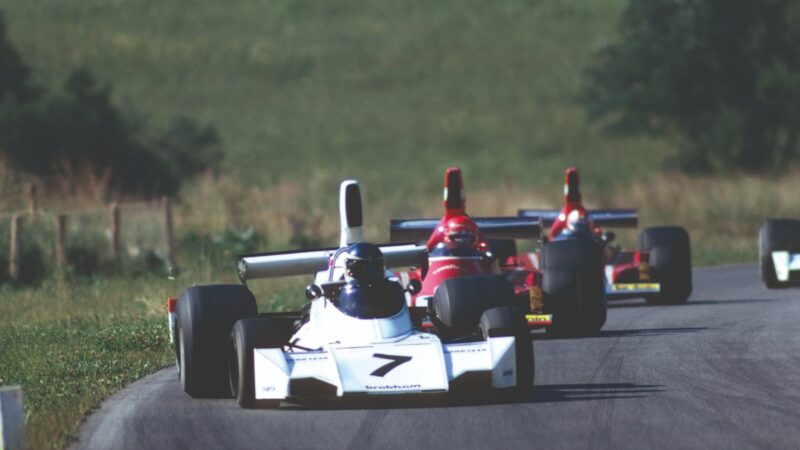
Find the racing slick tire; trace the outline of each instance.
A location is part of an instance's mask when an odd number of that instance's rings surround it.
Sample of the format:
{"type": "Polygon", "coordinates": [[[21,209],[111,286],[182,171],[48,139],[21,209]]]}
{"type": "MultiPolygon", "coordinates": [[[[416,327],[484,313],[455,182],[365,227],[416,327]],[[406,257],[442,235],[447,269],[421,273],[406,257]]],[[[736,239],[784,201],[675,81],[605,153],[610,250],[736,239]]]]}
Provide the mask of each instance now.
{"type": "Polygon", "coordinates": [[[656,281],[660,282],[660,293],[645,297],[647,301],[654,304],[685,304],[692,292],[692,274],[690,240],[688,233],[683,227],[673,226],[648,227],[639,235],[639,244],[641,251],[649,253],[649,263],[656,281]]]}
{"type": "Polygon", "coordinates": [[[229,395],[226,359],[228,339],[234,324],[240,319],[257,316],[256,300],[246,287],[239,285],[207,285],[188,288],[181,295],[177,304],[177,322],[176,347],[178,354],[178,367],[182,386],[185,392],[194,398],[221,398],[229,395]]]}
{"type": "Polygon", "coordinates": [[[602,247],[591,239],[583,238],[573,238],[552,241],[544,245],[541,252],[542,287],[545,312],[553,314],[553,324],[546,329],[549,334],[561,336],[592,335],[598,333],[607,320],[607,305],[605,291],[604,269],[602,247]]]}
{"type": "Polygon", "coordinates": [[[492,308],[484,311],[480,319],[479,328],[483,338],[510,336],[515,337],[516,371],[516,387],[502,390],[509,394],[509,399],[518,400],[525,400],[534,382],[535,360],[531,333],[522,310],[517,307],[504,306],[492,308]]]}
{"type": "Polygon", "coordinates": [[[257,348],[282,348],[288,341],[291,335],[291,322],[265,318],[251,318],[240,320],[236,322],[230,334],[228,357],[228,369],[230,394],[242,408],[277,408],[283,400],[256,400],[255,393],[253,350],[257,348]]]}
{"type": "Polygon", "coordinates": [[[447,279],[442,282],[435,291],[432,306],[438,329],[443,339],[448,340],[474,335],[482,315],[488,309],[500,306],[513,306],[515,302],[515,296],[513,288],[508,280],[499,275],[474,275],[447,279]]]}
{"type": "Polygon", "coordinates": [[[762,280],[767,288],[772,289],[790,286],[797,283],[778,281],[772,257],[772,252],[777,251],[788,251],[792,253],[800,251],[800,221],[788,219],[766,219],[761,226],[759,232],[759,266],[762,280]]]}

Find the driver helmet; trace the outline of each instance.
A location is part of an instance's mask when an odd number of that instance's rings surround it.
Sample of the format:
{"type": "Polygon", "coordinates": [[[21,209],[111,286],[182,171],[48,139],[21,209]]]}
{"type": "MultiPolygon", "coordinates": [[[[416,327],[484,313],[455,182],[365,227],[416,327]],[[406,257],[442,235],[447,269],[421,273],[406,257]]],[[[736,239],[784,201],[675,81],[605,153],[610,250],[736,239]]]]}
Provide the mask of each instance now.
{"type": "Polygon", "coordinates": [[[565,233],[576,234],[591,233],[590,225],[586,213],[580,210],[573,210],[567,216],[565,233]]]}
{"type": "Polygon", "coordinates": [[[468,217],[460,216],[448,220],[445,225],[444,236],[444,242],[463,245],[470,245],[475,246],[478,242],[479,231],[475,222],[468,217]]]}
{"type": "Polygon", "coordinates": [[[344,252],[345,270],[345,277],[348,282],[341,290],[334,304],[340,311],[349,316],[360,319],[375,319],[391,317],[403,311],[406,306],[406,302],[404,292],[400,284],[389,280],[385,276],[383,254],[378,246],[366,243],[360,243],[349,246],[344,252]]]}
{"type": "Polygon", "coordinates": [[[359,282],[368,284],[384,278],[385,276],[383,255],[379,247],[373,244],[365,243],[357,243],[348,247],[344,254],[345,274],[345,278],[348,282],[354,280],[359,282]]]}

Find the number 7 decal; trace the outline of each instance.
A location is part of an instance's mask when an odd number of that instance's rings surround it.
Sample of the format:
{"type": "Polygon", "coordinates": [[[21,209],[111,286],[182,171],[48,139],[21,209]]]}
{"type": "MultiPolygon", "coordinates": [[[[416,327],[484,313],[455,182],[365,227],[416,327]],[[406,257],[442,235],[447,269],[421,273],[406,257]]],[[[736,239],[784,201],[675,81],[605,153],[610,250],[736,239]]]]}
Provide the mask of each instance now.
{"type": "Polygon", "coordinates": [[[372,376],[383,377],[391,371],[397,367],[401,365],[410,361],[413,357],[407,356],[396,355],[380,354],[377,353],[372,356],[380,359],[386,359],[392,361],[378,368],[370,374],[372,376]]]}

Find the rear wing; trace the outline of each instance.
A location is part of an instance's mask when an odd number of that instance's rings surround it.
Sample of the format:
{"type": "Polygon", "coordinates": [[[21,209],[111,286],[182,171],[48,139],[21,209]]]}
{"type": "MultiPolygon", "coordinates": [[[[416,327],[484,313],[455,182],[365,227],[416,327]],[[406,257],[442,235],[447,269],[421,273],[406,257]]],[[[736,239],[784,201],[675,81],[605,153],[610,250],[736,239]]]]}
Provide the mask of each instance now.
{"type": "MultiPolygon", "coordinates": [[[[329,268],[330,260],[340,248],[324,248],[318,249],[295,251],[272,252],[244,255],[240,256],[238,261],[239,277],[242,282],[255,279],[288,276],[309,275],[329,268]]],[[[411,267],[422,267],[424,272],[427,267],[428,261],[427,248],[423,245],[419,245],[412,243],[404,243],[400,244],[385,244],[379,246],[384,256],[384,262],[387,267],[397,271],[411,267]]]]}
{"type": "MultiPolygon", "coordinates": [[[[486,239],[539,239],[542,229],[542,221],[537,217],[492,217],[472,218],[486,239]]],[[[427,241],[439,223],[440,219],[391,219],[390,224],[390,242],[405,242],[412,241],[416,242],[427,241]]]]}
{"type": "MultiPolygon", "coordinates": [[[[636,209],[600,209],[596,210],[589,210],[588,213],[589,218],[595,225],[606,228],[634,228],[638,227],[638,213],[636,209]]],[[[544,227],[551,227],[560,214],[560,210],[523,209],[518,210],[518,217],[540,217],[544,227]]]]}

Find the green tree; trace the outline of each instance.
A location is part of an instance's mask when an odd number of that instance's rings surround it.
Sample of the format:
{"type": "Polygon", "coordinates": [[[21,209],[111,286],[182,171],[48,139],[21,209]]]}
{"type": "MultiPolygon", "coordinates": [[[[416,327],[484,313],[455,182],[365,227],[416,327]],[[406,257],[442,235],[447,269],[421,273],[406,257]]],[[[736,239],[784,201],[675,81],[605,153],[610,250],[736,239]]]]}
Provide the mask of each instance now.
{"type": "Polygon", "coordinates": [[[9,41],[6,34],[4,15],[0,11],[0,101],[12,100],[16,102],[26,102],[38,97],[39,91],[32,83],[30,77],[30,70],[24,63],[16,49],[9,41]]]}
{"type": "Polygon", "coordinates": [[[138,125],[130,116],[112,103],[110,85],[99,83],[88,69],[81,68],[74,70],[58,91],[44,91],[32,84],[30,71],[17,51],[7,39],[3,18],[0,12],[0,153],[4,162],[20,171],[40,178],[46,183],[56,177],[82,183],[81,177],[89,172],[108,180],[107,194],[131,194],[148,196],[176,192],[182,181],[220,164],[223,157],[218,134],[212,126],[202,126],[188,117],[176,117],[165,131],[154,132],[138,125]]]}
{"type": "Polygon", "coordinates": [[[627,133],[648,133],[677,138],[682,149],[681,162],[688,169],[717,169],[738,168],[755,171],[779,167],[798,156],[798,132],[800,128],[800,2],[793,0],[632,0],[624,11],[619,24],[620,40],[600,51],[595,63],[588,71],[588,83],[584,92],[584,100],[590,119],[605,119],[610,129],[627,133]]]}

